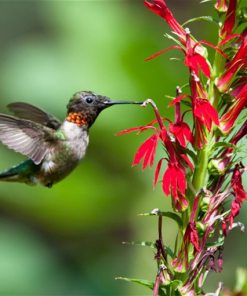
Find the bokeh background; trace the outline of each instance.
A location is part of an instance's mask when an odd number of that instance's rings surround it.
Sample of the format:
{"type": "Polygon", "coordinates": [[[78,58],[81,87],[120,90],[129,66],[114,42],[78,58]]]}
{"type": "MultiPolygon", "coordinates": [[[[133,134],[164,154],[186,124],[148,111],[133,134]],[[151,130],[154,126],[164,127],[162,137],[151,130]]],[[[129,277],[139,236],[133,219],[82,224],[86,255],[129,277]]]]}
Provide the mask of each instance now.
{"type": "MultiPolygon", "coordinates": [[[[121,241],[154,241],[157,237],[157,219],[153,217],[137,217],[138,213],[148,212],[157,207],[163,210],[170,210],[170,199],[165,197],[159,185],[154,192],[152,188],[153,171],[147,169],[143,174],[140,167],[130,168],[134,155],[138,147],[147,136],[130,134],[116,137],[117,132],[132,127],[146,124],[155,118],[151,107],[141,108],[137,106],[115,106],[104,111],[90,130],[90,143],[86,157],[81,165],[66,179],[52,188],[30,187],[22,184],[0,183],[0,295],[151,295],[145,287],[113,279],[118,276],[155,280],[156,266],[151,248],[123,245],[121,241]]],[[[12,102],[23,101],[36,105],[63,119],[66,113],[66,104],[73,93],[82,90],[91,90],[117,100],[142,100],[149,98],[155,100],[163,115],[172,118],[172,110],[165,108],[168,102],[164,95],[174,95],[176,85],[183,85],[188,81],[187,70],[183,65],[183,61],[169,59],[173,57],[183,57],[179,51],[171,51],[149,62],[144,62],[145,58],[173,44],[162,36],[171,30],[163,20],[145,7],[142,0],[118,1],[0,1],[0,112],[7,113],[6,105],[12,102]]],[[[247,267],[246,245],[247,237],[234,230],[228,235],[224,256],[224,272],[208,277],[207,286],[212,292],[220,279],[230,287],[234,284],[236,266],[247,267]]],[[[201,4],[197,1],[166,1],[179,22],[201,15],[214,14],[212,2],[201,4]]],[[[202,22],[189,25],[197,40],[206,39],[216,44],[216,34],[214,25],[202,22]]],[[[4,170],[26,158],[0,145],[0,170],[4,170]]],[[[176,231],[176,225],[167,220],[164,227],[165,244],[172,247],[176,231]]],[[[238,219],[246,223],[246,206],[238,219]]],[[[157,159],[164,154],[160,146],[157,159]]]]}

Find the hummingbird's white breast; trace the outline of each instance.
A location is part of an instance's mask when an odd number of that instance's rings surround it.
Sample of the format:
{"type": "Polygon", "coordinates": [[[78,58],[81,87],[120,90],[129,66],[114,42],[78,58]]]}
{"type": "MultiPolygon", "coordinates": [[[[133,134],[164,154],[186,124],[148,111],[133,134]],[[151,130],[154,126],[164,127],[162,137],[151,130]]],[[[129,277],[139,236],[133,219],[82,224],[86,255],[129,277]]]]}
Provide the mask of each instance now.
{"type": "Polygon", "coordinates": [[[81,160],[85,155],[87,147],[89,143],[88,129],[83,127],[78,127],[77,124],[67,121],[65,121],[62,126],[61,129],[67,141],[70,146],[74,151],[78,158],[78,160],[81,160]]]}

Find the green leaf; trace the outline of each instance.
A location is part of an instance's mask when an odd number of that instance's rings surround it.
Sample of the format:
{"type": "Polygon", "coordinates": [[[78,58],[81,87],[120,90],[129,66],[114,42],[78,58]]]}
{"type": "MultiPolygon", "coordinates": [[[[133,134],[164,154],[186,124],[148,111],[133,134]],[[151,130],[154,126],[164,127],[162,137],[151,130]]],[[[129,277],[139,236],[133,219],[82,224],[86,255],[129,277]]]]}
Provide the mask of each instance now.
{"type": "Polygon", "coordinates": [[[190,149],[184,148],[182,146],[182,151],[183,149],[184,153],[189,155],[192,159],[194,164],[196,164],[198,159],[197,155],[192,151],[190,149]]]}
{"type": "Polygon", "coordinates": [[[152,242],[139,241],[135,242],[134,241],[130,242],[123,242],[123,244],[132,245],[144,246],[149,247],[155,249],[156,249],[156,244],[152,242]]]}
{"type": "Polygon", "coordinates": [[[164,246],[164,249],[167,254],[173,259],[175,258],[174,252],[168,247],[166,246],[164,246]]]}
{"type": "Polygon", "coordinates": [[[186,49],[181,42],[172,36],[168,34],[165,34],[164,36],[169,39],[173,40],[176,44],[185,50],[186,50],[186,49]]]}
{"type": "MultiPolygon", "coordinates": [[[[167,217],[175,221],[178,225],[179,229],[182,229],[183,227],[183,222],[181,218],[181,217],[176,214],[172,212],[161,212],[160,210],[160,214],[165,217],[167,217]]],[[[158,212],[157,214],[151,213],[142,213],[144,214],[139,214],[139,216],[158,216],[158,212]]]]}
{"type": "MultiPolygon", "coordinates": [[[[141,279],[135,279],[120,277],[114,278],[117,280],[122,280],[130,282],[139,284],[148,288],[152,290],[154,289],[154,284],[153,282],[141,279]]],[[[166,296],[165,292],[160,288],[159,289],[159,295],[162,296],[166,296]]]]}
{"type": "Polygon", "coordinates": [[[171,101],[172,101],[176,98],[168,95],[164,95],[164,98],[166,98],[170,100],[171,101]]]}
{"type": "Polygon", "coordinates": [[[203,20],[211,22],[215,24],[219,27],[220,27],[220,21],[217,19],[211,16],[199,16],[201,17],[193,18],[187,21],[182,25],[183,27],[187,24],[195,21],[199,21],[203,20]]]}
{"type": "Polygon", "coordinates": [[[220,231],[219,237],[217,241],[212,243],[207,243],[205,244],[205,248],[214,247],[219,247],[224,245],[225,238],[222,231],[220,231]]]}
{"type": "MultiPolygon", "coordinates": [[[[181,100],[180,103],[191,108],[192,106],[191,102],[189,101],[181,100]]],[[[163,96],[171,101],[172,101],[176,98],[168,95],[165,95],[163,96]]]]}
{"type": "Polygon", "coordinates": [[[121,277],[117,277],[114,279],[118,280],[122,280],[130,282],[137,283],[144,286],[149,288],[153,290],[154,287],[154,283],[150,281],[141,279],[136,279],[121,277]]]}
{"type": "Polygon", "coordinates": [[[242,294],[245,295],[246,295],[247,289],[247,270],[243,268],[237,268],[236,273],[236,282],[235,291],[239,291],[246,292],[242,294]]]}
{"type": "Polygon", "coordinates": [[[210,156],[217,148],[221,147],[228,148],[232,148],[237,151],[247,153],[247,150],[243,149],[240,148],[228,142],[218,142],[216,143],[211,147],[210,152],[210,156]]]}
{"type": "Polygon", "coordinates": [[[175,291],[178,287],[182,287],[183,286],[183,282],[179,280],[175,280],[171,282],[171,285],[175,291]]]}
{"type": "Polygon", "coordinates": [[[192,103],[189,101],[182,100],[180,101],[181,103],[182,104],[190,108],[192,108],[192,103]]]}
{"type": "MultiPolygon", "coordinates": [[[[134,241],[130,242],[123,242],[123,244],[131,245],[144,246],[149,247],[155,249],[157,249],[156,244],[152,242],[139,241],[135,242],[134,241]]],[[[164,249],[167,254],[173,259],[175,258],[175,256],[173,252],[169,247],[165,246],[164,245],[164,249]]]]}
{"type": "MultiPolygon", "coordinates": [[[[139,279],[135,279],[120,277],[114,278],[117,280],[122,280],[135,283],[139,284],[148,288],[152,290],[154,289],[154,285],[156,285],[152,282],[147,280],[139,279]]],[[[159,287],[159,291],[158,295],[161,296],[166,296],[165,292],[160,288],[159,287]]]]}

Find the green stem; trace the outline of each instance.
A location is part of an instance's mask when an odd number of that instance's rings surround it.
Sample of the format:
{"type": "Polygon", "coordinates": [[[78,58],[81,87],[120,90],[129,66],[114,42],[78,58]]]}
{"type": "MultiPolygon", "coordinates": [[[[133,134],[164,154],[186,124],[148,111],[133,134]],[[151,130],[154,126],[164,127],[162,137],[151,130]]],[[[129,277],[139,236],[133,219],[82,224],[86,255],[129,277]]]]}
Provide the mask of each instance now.
{"type": "Polygon", "coordinates": [[[197,155],[198,157],[198,161],[195,167],[195,169],[192,183],[196,191],[196,192],[203,187],[206,186],[206,179],[208,160],[208,153],[209,155],[207,148],[202,148],[204,149],[199,150],[197,155]]]}
{"type": "MultiPolygon", "coordinates": [[[[212,70],[210,82],[208,92],[208,99],[212,105],[217,111],[218,109],[219,103],[219,99],[220,95],[218,90],[215,84],[216,79],[221,75],[224,70],[226,61],[226,59],[220,52],[216,51],[212,70]]],[[[221,41],[221,39],[219,37],[218,43],[222,42],[221,41]]]]}

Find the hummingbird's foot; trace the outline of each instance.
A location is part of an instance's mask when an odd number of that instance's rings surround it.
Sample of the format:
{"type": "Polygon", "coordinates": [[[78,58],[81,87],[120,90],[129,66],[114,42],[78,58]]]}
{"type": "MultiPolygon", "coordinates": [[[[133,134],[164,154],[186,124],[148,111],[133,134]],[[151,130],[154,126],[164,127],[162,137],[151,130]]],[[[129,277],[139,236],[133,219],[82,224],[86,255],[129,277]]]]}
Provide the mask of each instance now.
{"type": "Polygon", "coordinates": [[[52,188],[53,184],[53,182],[48,182],[45,186],[45,187],[52,188]]]}

